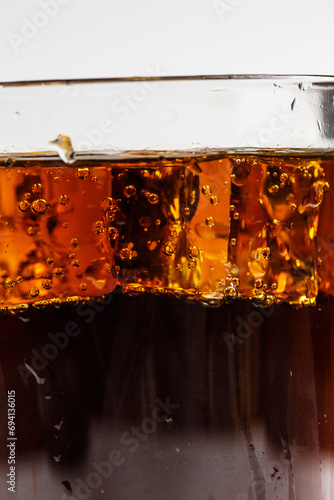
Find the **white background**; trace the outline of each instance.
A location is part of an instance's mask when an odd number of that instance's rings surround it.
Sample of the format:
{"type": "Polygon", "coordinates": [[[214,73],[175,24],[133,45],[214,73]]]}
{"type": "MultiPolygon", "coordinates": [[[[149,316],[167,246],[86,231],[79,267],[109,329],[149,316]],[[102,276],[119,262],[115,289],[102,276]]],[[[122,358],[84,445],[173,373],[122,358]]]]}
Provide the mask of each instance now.
{"type": "Polygon", "coordinates": [[[334,0],[81,0],[0,0],[0,81],[125,76],[145,76],[152,72],[171,75],[249,73],[334,74],[334,38],[333,34],[334,0]]]}

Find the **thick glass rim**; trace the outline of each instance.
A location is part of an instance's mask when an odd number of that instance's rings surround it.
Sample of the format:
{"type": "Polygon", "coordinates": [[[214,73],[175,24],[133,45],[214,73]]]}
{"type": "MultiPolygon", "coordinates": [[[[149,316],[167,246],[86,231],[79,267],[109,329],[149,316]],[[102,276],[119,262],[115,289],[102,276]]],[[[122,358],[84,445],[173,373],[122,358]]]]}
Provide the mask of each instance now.
{"type": "Polygon", "coordinates": [[[46,85],[82,84],[107,83],[119,83],[161,81],[193,81],[206,80],[238,81],[242,82],[253,81],[258,81],[271,83],[277,80],[289,83],[309,83],[317,85],[334,85],[334,75],[320,75],[298,74],[215,74],[209,75],[179,75],[157,76],[143,76],[121,77],[78,78],[70,79],[54,79],[0,82],[0,87],[21,86],[46,85]]]}

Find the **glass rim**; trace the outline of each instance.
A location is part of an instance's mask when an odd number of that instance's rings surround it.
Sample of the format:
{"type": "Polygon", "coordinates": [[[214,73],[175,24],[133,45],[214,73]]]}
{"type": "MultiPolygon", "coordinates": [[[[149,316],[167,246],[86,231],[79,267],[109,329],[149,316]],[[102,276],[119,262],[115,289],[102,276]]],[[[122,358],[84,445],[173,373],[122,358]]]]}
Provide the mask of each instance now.
{"type": "Polygon", "coordinates": [[[210,75],[207,74],[203,75],[183,75],[149,76],[114,77],[81,78],[67,79],[57,79],[29,80],[0,82],[0,87],[19,87],[39,85],[65,85],[111,83],[120,83],[166,81],[207,81],[211,80],[224,81],[235,81],[239,82],[260,81],[263,83],[272,83],[276,81],[281,81],[285,83],[293,83],[297,84],[308,83],[318,85],[334,85],[334,75],[289,74],[214,74],[210,75]]]}

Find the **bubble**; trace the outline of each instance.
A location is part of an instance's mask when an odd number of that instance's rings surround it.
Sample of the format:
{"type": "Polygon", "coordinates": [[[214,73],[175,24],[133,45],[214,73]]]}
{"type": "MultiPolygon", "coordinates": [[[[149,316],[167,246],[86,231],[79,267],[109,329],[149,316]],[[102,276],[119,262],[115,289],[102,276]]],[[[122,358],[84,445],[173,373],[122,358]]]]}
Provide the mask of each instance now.
{"type": "Polygon", "coordinates": [[[29,295],[33,298],[37,297],[39,294],[39,289],[36,287],[34,287],[29,290],[29,295]]]}
{"type": "Polygon", "coordinates": [[[44,215],[49,209],[49,204],[46,200],[42,199],[38,199],[34,201],[33,201],[31,205],[31,210],[34,214],[39,215],[44,215]]]}
{"type": "Polygon", "coordinates": [[[231,301],[235,300],[238,296],[238,294],[237,290],[234,286],[230,286],[225,289],[225,298],[227,301],[231,301]]]}
{"type": "Polygon", "coordinates": [[[156,219],[155,223],[157,226],[161,224],[161,220],[160,219],[156,219]]]}
{"type": "Polygon", "coordinates": [[[31,226],[27,228],[27,233],[30,237],[31,236],[35,235],[36,231],[36,228],[31,226]]]}
{"type": "Polygon", "coordinates": [[[159,198],[158,194],[154,193],[150,193],[147,198],[150,204],[158,204],[159,202],[159,198]]]}
{"type": "Polygon", "coordinates": [[[133,185],[127,185],[126,187],[125,185],[123,192],[126,197],[129,198],[135,195],[137,191],[135,186],[133,185]]]}
{"type": "Polygon", "coordinates": [[[230,211],[234,211],[235,209],[235,207],[232,203],[230,206],[230,211]]]}
{"type": "Polygon", "coordinates": [[[145,217],[141,217],[138,222],[142,227],[147,228],[151,226],[152,222],[151,218],[146,216],[145,217]]]}
{"type": "Polygon", "coordinates": [[[233,216],[234,220],[238,220],[239,218],[239,214],[237,211],[236,214],[235,212],[233,216]]]}
{"type": "Polygon", "coordinates": [[[14,287],[15,283],[15,280],[9,277],[5,279],[4,284],[4,285],[6,289],[10,289],[10,288],[14,287]]]}
{"type": "Polygon", "coordinates": [[[100,208],[105,212],[110,211],[116,207],[116,202],[113,198],[109,197],[103,199],[100,204],[100,208]]]}
{"type": "Polygon", "coordinates": [[[71,246],[75,248],[79,246],[79,240],[76,238],[72,238],[70,242],[71,246]]]}
{"type": "Polygon", "coordinates": [[[194,245],[189,247],[188,252],[187,254],[189,259],[194,260],[196,260],[200,255],[200,251],[198,247],[194,245]]]}
{"type": "Polygon", "coordinates": [[[92,231],[96,233],[97,234],[101,234],[105,231],[105,227],[106,227],[103,221],[99,220],[99,221],[94,222],[92,226],[92,231]]]}
{"type": "Polygon", "coordinates": [[[112,240],[116,240],[119,235],[119,233],[118,229],[112,226],[110,228],[109,226],[108,232],[110,236],[110,237],[112,240]]]}
{"type": "Polygon", "coordinates": [[[152,251],[156,249],[157,247],[157,242],[155,241],[147,241],[146,246],[150,251],[152,251]]]}
{"type": "Polygon", "coordinates": [[[219,203],[219,199],[218,196],[213,195],[212,197],[211,195],[210,202],[213,205],[217,205],[219,203]]]}
{"type": "Polygon", "coordinates": [[[59,200],[58,200],[61,205],[67,205],[69,202],[70,201],[68,196],[65,194],[59,196],[59,200]]]}
{"type": "Polygon", "coordinates": [[[75,259],[74,258],[71,262],[72,267],[74,268],[78,268],[80,265],[80,264],[79,260],[75,259]]]}
{"type": "Polygon", "coordinates": [[[130,248],[126,247],[122,249],[121,250],[119,253],[120,258],[124,261],[131,260],[133,255],[133,254],[130,248]]]}
{"type": "Polygon", "coordinates": [[[81,180],[85,180],[89,177],[91,173],[89,169],[90,168],[77,168],[76,173],[77,177],[81,180]]]}
{"type": "Polygon", "coordinates": [[[212,293],[201,294],[201,295],[198,300],[199,300],[201,305],[205,307],[212,308],[216,308],[220,307],[223,303],[224,296],[220,293],[216,292],[212,292],[212,293]]]}
{"type": "Polygon", "coordinates": [[[43,192],[43,188],[42,184],[38,183],[37,183],[33,185],[31,189],[33,193],[37,193],[39,194],[43,192]]]}
{"type": "Polygon", "coordinates": [[[295,212],[297,208],[298,207],[294,204],[290,204],[289,207],[289,208],[291,212],[295,212]]]}
{"type": "Polygon", "coordinates": [[[47,290],[50,290],[52,288],[53,284],[51,280],[49,279],[47,279],[42,282],[42,287],[47,290]]]}
{"type": "Polygon", "coordinates": [[[237,159],[232,161],[232,166],[233,166],[232,170],[231,179],[233,183],[237,186],[242,186],[247,178],[250,172],[249,160],[243,159],[237,159]]]}
{"type": "Polygon", "coordinates": [[[266,247],[261,250],[261,254],[262,258],[267,259],[269,259],[271,255],[271,251],[269,247],[266,247]]]}
{"type": "Polygon", "coordinates": [[[215,223],[215,222],[214,218],[210,216],[211,217],[207,217],[205,221],[206,225],[209,227],[213,227],[215,223]]]}
{"type": "Polygon", "coordinates": [[[280,180],[282,183],[286,183],[286,180],[287,182],[289,176],[288,175],[287,173],[282,173],[280,176],[280,180]]]}
{"type": "Polygon", "coordinates": [[[31,193],[27,192],[28,193],[25,193],[23,197],[25,199],[23,200],[27,200],[31,199],[31,193]]]}
{"type": "Polygon", "coordinates": [[[230,242],[232,246],[235,246],[237,242],[236,239],[237,238],[231,238],[230,242]]]}
{"type": "Polygon", "coordinates": [[[210,195],[212,191],[211,192],[211,187],[208,185],[204,185],[202,188],[202,193],[206,195],[210,195]]]}
{"type": "Polygon", "coordinates": [[[64,277],[64,272],[63,268],[59,267],[56,267],[55,269],[54,267],[53,274],[56,278],[60,279],[64,277]]]}
{"type": "Polygon", "coordinates": [[[65,228],[68,228],[69,227],[69,223],[67,222],[63,222],[62,226],[65,228]]]}
{"type": "Polygon", "coordinates": [[[53,178],[53,182],[55,183],[59,183],[60,182],[60,178],[57,176],[53,178]]]}
{"type": "Polygon", "coordinates": [[[193,270],[197,269],[196,268],[196,262],[194,261],[192,261],[188,263],[188,269],[193,270]]]}
{"type": "Polygon", "coordinates": [[[52,257],[48,257],[46,260],[46,263],[50,265],[52,265],[54,263],[54,259],[52,257]]]}
{"type": "Polygon", "coordinates": [[[18,275],[20,276],[17,276],[15,281],[17,282],[15,283],[19,283],[18,284],[23,282],[23,280],[22,276],[18,275]]]}
{"type": "Polygon", "coordinates": [[[181,272],[182,270],[182,265],[181,264],[177,264],[175,269],[176,269],[177,272],[181,272]]]}
{"type": "Polygon", "coordinates": [[[262,288],[263,287],[263,283],[262,279],[256,279],[254,285],[255,283],[255,287],[258,289],[262,288]]]}
{"type": "Polygon", "coordinates": [[[80,283],[79,287],[82,291],[86,291],[88,287],[86,283],[80,283]]]}
{"type": "Polygon", "coordinates": [[[27,201],[25,200],[18,202],[18,207],[21,212],[25,212],[29,209],[30,205],[31,204],[27,201]]]}
{"type": "Polygon", "coordinates": [[[183,208],[183,212],[187,217],[190,213],[190,211],[189,207],[185,207],[183,208]]]}
{"type": "Polygon", "coordinates": [[[240,281],[239,278],[235,277],[234,276],[231,280],[231,283],[233,287],[238,287],[240,285],[240,281]]]}
{"type": "Polygon", "coordinates": [[[279,190],[279,186],[275,184],[271,186],[268,190],[270,194],[276,194],[279,190]]]}
{"type": "Polygon", "coordinates": [[[172,242],[166,242],[162,247],[162,251],[165,255],[170,256],[171,256],[175,253],[176,247],[174,243],[172,242]]]}
{"type": "Polygon", "coordinates": [[[277,283],[272,283],[271,288],[275,290],[277,287],[277,283]]]}

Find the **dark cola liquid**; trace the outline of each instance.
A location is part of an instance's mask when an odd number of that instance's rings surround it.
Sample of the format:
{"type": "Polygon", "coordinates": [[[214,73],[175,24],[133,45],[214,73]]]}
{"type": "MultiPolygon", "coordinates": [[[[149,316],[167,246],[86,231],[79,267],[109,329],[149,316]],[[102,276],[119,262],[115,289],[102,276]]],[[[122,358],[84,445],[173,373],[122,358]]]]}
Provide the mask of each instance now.
{"type": "Polygon", "coordinates": [[[0,358],[1,410],[1,498],[47,499],[179,500],[332,500],[334,491],[332,449],[334,441],[332,261],[331,218],[331,160],[320,157],[220,156],[145,158],[112,161],[80,160],[70,167],[54,159],[17,159],[0,167],[1,187],[2,273],[0,287],[2,303],[0,358]],[[15,494],[8,489],[10,442],[7,401],[15,390],[15,494]]]}

